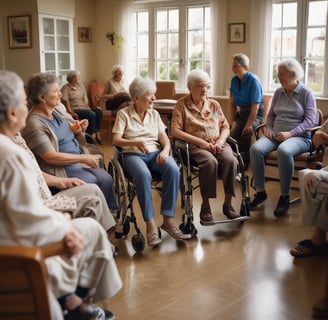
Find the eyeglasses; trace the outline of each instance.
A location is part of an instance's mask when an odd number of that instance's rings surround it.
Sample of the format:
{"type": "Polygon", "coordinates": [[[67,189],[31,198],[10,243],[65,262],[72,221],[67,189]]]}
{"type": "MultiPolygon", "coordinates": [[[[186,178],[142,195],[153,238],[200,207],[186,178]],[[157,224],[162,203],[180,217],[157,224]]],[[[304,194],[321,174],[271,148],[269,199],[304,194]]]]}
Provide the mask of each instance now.
{"type": "Polygon", "coordinates": [[[201,92],[202,91],[205,89],[208,90],[212,87],[208,84],[203,84],[205,85],[198,85],[196,86],[197,90],[201,92]]]}

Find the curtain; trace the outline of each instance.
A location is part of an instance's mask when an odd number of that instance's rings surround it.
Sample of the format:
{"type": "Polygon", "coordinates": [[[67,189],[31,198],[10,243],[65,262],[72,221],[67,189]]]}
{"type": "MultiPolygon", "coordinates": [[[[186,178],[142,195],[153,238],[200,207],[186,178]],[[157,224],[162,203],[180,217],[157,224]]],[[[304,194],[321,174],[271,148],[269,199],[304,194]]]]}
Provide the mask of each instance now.
{"type": "Polygon", "coordinates": [[[134,43],[133,38],[134,33],[133,22],[133,0],[117,0],[115,6],[116,11],[115,11],[113,24],[115,32],[118,36],[122,36],[124,40],[122,42],[121,47],[116,49],[117,53],[117,62],[116,63],[121,65],[124,67],[125,73],[124,75],[125,83],[131,83],[133,76],[132,72],[133,68],[132,61],[134,60],[132,56],[133,52],[132,44],[134,43]]]}
{"type": "Polygon", "coordinates": [[[226,81],[225,76],[225,64],[221,62],[226,60],[227,34],[227,22],[228,8],[227,4],[228,0],[210,0],[211,16],[211,39],[212,43],[211,62],[211,76],[212,84],[211,95],[217,95],[224,94],[227,88],[225,88],[226,81]]]}
{"type": "Polygon", "coordinates": [[[269,85],[269,77],[270,55],[271,26],[272,14],[272,0],[251,0],[251,9],[250,32],[251,37],[250,64],[250,69],[253,73],[257,74],[261,81],[264,92],[268,91],[269,85]]]}

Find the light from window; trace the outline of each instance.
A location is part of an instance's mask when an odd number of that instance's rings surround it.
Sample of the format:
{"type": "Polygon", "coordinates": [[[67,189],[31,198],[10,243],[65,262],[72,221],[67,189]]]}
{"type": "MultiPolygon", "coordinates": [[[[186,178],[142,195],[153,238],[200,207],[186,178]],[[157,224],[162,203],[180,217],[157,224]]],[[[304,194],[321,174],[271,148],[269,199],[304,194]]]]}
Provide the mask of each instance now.
{"type": "Polygon", "coordinates": [[[196,7],[188,8],[187,21],[187,57],[188,73],[192,70],[196,69],[200,69],[205,71],[210,75],[210,52],[211,48],[210,43],[211,43],[210,26],[210,7],[196,7]]]}
{"type": "Polygon", "coordinates": [[[278,1],[273,3],[272,12],[271,56],[270,63],[270,89],[273,90],[280,86],[276,71],[279,61],[289,58],[295,58],[304,65],[305,75],[304,82],[313,90],[316,95],[328,94],[328,84],[325,84],[325,74],[328,72],[325,61],[327,18],[327,7],[328,1],[308,0],[298,0],[296,1],[278,1]]]}
{"type": "Polygon", "coordinates": [[[136,38],[134,38],[135,42],[133,45],[134,51],[135,51],[133,56],[137,59],[134,64],[135,68],[132,73],[137,76],[144,77],[149,76],[149,19],[148,17],[149,15],[147,11],[141,11],[139,12],[135,12],[134,15],[135,26],[136,34],[136,38]]]}
{"type": "Polygon", "coordinates": [[[173,80],[177,81],[179,78],[179,9],[174,9],[170,10],[156,10],[156,29],[155,33],[156,37],[156,55],[155,59],[156,71],[156,79],[161,80],[173,80]]]}

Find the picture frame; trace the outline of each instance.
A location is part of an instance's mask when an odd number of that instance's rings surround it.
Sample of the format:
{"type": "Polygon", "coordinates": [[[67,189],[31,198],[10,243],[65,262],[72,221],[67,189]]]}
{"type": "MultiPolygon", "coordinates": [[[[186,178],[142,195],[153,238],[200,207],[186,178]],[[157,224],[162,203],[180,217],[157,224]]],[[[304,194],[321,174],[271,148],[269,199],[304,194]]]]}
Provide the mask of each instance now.
{"type": "Polygon", "coordinates": [[[246,41],[245,36],[245,23],[230,23],[229,25],[228,32],[229,30],[228,36],[229,42],[232,43],[243,43],[246,41]]]}
{"type": "Polygon", "coordinates": [[[78,27],[78,42],[92,42],[92,31],[91,27],[78,27]]]}
{"type": "Polygon", "coordinates": [[[8,27],[8,31],[9,47],[11,49],[23,49],[32,47],[31,15],[21,15],[17,16],[7,16],[8,27]]]}

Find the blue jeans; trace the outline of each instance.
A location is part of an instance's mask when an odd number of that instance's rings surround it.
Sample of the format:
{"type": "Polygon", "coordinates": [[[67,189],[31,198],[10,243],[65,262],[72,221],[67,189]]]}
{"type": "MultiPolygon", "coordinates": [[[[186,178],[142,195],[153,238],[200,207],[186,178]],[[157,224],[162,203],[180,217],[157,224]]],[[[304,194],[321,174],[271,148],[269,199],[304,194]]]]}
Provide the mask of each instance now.
{"type": "Polygon", "coordinates": [[[129,153],[124,153],[123,162],[124,172],[134,180],[137,196],[144,220],[148,221],[154,218],[154,209],[152,199],[152,191],[151,187],[152,181],[152,173],[160,175],[162,182],[162,191],[161,214],[170,217],[175,217],[175,207],[179,189],[179,183],[180,171],[174,159],[170,156],[165,164],[160,165],[156,163],[156,158],[160,151],[143,154],[129,153]]]}
{"type": "Polygon", "coordinates": [[[87,133],[92,134],[100,131],[101,124],[103,115],[102,110],[98,108],[94,109],[80,109],[76,108],[72,110],[78,115],[80,119],[86,119],[90,122],[86,131],[87,133]]]}
{"type": "Polygon", "coordinates": [[[65,167],[65,171],[68,177],[76,177],[86,182],[86,183],[90,183],[97,184],[102,191],[104,195],[109,208],[112,209],[117,209],[118,205],[116,201],[115,196],[112,176],[105,170],[101,168],[82,168],[80,164],[74,164],[65,167]]]}
{"type": "Polygon", "coordinates": [[[250,150],[250,157],[255,187],[257,191],[265,191],[265,155],[270,152],[277,149],[277,156],[280,181],[280,187],[281,195],[289,195],[291,181],[294,170],[294,156],[301,153],[309,151],[311,146],[311,139],[302,137],[292,137],[280,143],[273,139],[269,139],[265,135],[253,144],[250,150]]]}

